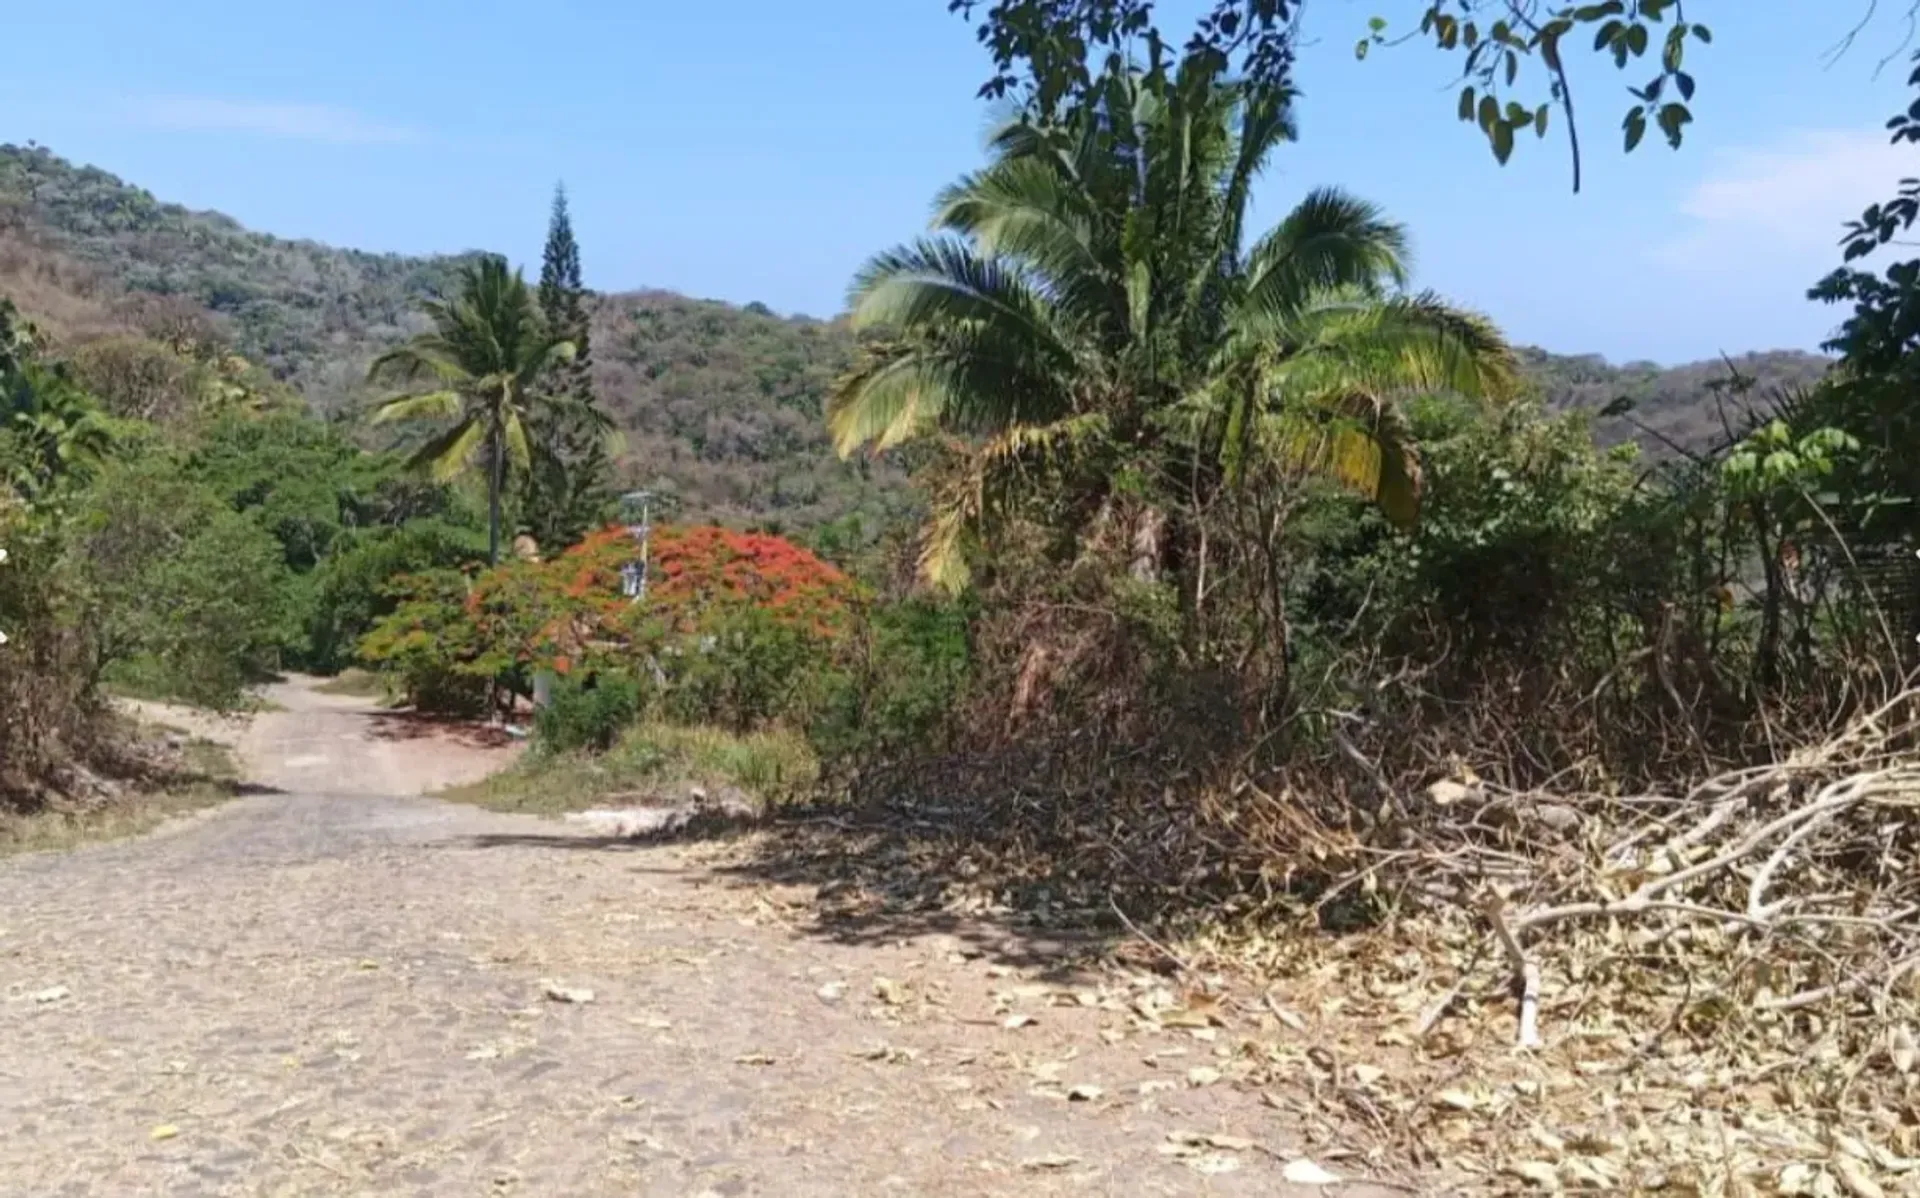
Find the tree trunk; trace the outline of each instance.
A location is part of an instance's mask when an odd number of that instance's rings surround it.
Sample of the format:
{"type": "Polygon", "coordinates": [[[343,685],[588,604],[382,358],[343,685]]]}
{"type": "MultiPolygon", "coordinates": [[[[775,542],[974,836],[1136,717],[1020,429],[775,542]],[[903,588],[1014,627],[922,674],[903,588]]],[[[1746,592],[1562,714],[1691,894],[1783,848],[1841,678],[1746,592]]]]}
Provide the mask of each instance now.
{"type": "Polygon", "coordinates": [[[1161,574],[1164,556],[1164,535],[1167,523],[1165,513],[1157,507],[1148,507],[1137,516],[1131,538],[1129,572],[1134,581],[1145,583],[1157,581],[1161,574]]]}
{"type": "Polygon", "coordinates": [[[501,522],[501,494],[503,485],[504,441],[501,428],[495,427],[489,435],[489,565],[497,565],[499,561],[501,522]]]}

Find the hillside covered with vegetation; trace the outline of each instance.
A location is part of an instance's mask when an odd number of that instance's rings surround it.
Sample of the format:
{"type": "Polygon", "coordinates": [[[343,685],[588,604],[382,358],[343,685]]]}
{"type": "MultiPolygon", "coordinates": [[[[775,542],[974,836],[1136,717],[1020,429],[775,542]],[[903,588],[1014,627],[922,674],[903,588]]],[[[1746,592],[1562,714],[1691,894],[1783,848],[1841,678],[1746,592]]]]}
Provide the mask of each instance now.
{"type": "MultiPolygon", "coordinates": [[[[421,327],[417,301],[449,286],[464,258],[372,254],[252,232],[226,216],[171,205],[97,167],[73,165],[44,147],[0,146],[0,278],[21,308],[54,331],[94,336],[204,314],[235,349],[329,414],[369,400],[364,371],[375,355],[421,327]]],[[[619,464],[622,480],[679,496],[685,513],[801,530],[852,516],[872,528],[902,508],[902,472],[890,463],[839,462],[818,419],[829,381],[850,362],[853,341],[844,321],[822,321],[654,291],[592,296],[593,384],[602,404],[628,436],[619,464]]],[[[1727,391],[1728,363],[1713,361],[1670,367],[1527,350],[1523,362],[1550,407],[1596,412],[1624,395],[1636,401],[1632,417],[1595,420],[1602,443],[1635,438],[1655,457],[1672,456],[1669,441],[1694,450],[1720,442],[1748,405],[1727,391]]],[[[1731,365],[1755,383],[1750,400],[1816,380],[1826,365],[1816,354],[1776,351],[1741,355],[1731,365]]]]}

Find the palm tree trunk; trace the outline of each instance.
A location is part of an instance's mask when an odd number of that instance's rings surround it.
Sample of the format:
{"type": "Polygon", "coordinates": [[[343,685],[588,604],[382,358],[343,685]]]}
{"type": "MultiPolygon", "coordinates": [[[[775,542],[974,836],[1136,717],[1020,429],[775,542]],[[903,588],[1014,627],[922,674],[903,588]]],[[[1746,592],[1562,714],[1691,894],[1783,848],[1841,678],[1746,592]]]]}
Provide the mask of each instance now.
{"type": "Polygon", "coordinates": [[[504,440],[501,429],[497,425],[489,435],[489,565],[497,565],[499,561],[501,522],[501,495],[503,483],[504,451],[504,440]]]}

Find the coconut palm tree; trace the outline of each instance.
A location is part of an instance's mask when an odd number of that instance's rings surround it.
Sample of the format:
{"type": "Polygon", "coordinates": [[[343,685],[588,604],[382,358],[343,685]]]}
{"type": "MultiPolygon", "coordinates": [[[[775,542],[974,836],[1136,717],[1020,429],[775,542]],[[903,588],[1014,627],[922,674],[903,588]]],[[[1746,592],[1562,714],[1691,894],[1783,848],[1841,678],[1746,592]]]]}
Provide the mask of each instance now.
{"type": "Polygon", "coordinates": [[[462,269],[455,297],[430,300],[422,306],[434,327],[374,360],[368,379],[428,387],[384,401],[374,412],[374,423],[431,420],[445,425],[412,453],[410,463],[444,482],[484,461],[489,510],[489,560],[498,562],[501,537],[501,500],[509,467],[525,470],[531,462],[530,429],[535,406],[568,404],[569,398],[542,394],[541,382],[553,365],[571,359],[573,346],[550,331],[524,278],[502,258],[489,255],[462,269]]]}
{"type": "Polygon", "coordinates": [[[1247,241],[1250,189],[1272,151],[1295,135],[1287,98],[1189,71],[1162,86],[1119,67],[1106,75],[1096,100],[1048,126],[1018,119],[995,134],[990,165],[950,186],[937,201],[933,235],[875,257],[857,277],[850,294],[853,324],[878,336],[829,394],[828,425],[841,454],[939,437],[960,463],[937,498],[921,566],[929,577],[955,587],[966,581],[965,550],[1012,501],[1043,483],[1083,492],[1068,508],[1084,519],[1122,473],[1147,460],[1158,477],[1214,489],[1270,483],[1277,472],[1325,476],[1358,491],[1403,525],[1418,513],[1419,460],[1396,401],[1412,391],[1501,397],[1517,386],[1513,352],[1487,321],[1425,295],[1408,295],[1406,233],[1368,204],[1331,188],[1311,192],[1275,228],[1247,241]]]}

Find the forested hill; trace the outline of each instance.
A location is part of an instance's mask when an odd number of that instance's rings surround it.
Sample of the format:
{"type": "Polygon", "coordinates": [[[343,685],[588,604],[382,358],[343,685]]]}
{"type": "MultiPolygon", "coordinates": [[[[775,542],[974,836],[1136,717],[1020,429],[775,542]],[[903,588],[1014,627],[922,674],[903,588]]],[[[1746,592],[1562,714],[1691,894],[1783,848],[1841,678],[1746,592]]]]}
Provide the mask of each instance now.
{"type": "MultiPolygon", "coordinates": [[[[77,338],[150,329],[156,302],[176,320],[185,308],[210,315],[239,351],[301,390],[321,411],[338,410],[364,398],[359,381],[372,354],[417,327],[416,300],[447,280],[460,258],[374,254],[254,233],[225,215],[170,205],[98,168],[75,166],[44,148],[0,145],[0,289],[58,333],[77,338]]],[[[897,472],[835,461],[818,420],[822,393],[848,352],[849,336],[839,323],[776,316],[757,304],[739,307],[656,291],[599,297],[593,320],[595,380],[604,403],[628,433],[627,476],[679,492],[690,510],[721,517],[810,525],[860,511],[876,513],[896,502],[897,472]]],[[[1621,418],[1597,423],[1605,441],[1633,435],[1658,451],[1662,436],[1693,448],[1713,442],[1721,429],[1721,361],[1666,368],[1533,351],[1527,362],[1551,403],[1596,410],[1623,394],[1637,401],[1632,417],[1661,436],[1649,437],[1621,418]]],[[[1817,379],[1825,363],[1815,355],[1777,350],[1733,359],[1761,393],[1817,379]]]]}
{"type": "Polygon", "coordinates": [[[1654,456],[1667,457],[1681,447],[1698,452],[1726,441],[1729,430],[1739,431],[1744,414],[1781,393],[1814,384],[1829,367],[1827,358],[1794,349],[1750,352],[1672,367],[1643,362],[1613,365],[1596,355],[1558,355],[1535,349],[1524,350],[1525,364],[1552,405],[1596,413],[1595,432],[1604,444],[1635,438],[1654,456]],[[1629,417],[1599,418],[1598,412],[1622,397],[1633,401],[1629,417]]]}

